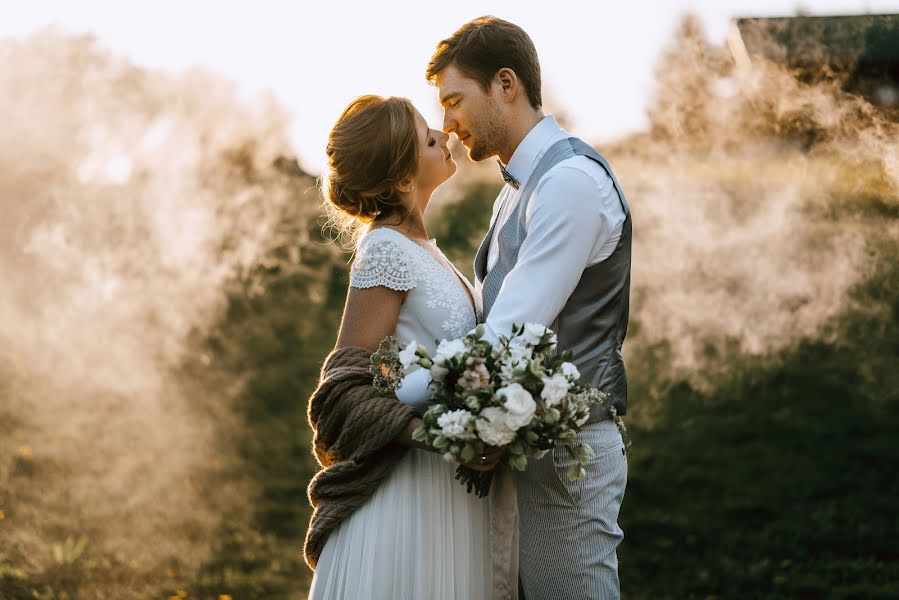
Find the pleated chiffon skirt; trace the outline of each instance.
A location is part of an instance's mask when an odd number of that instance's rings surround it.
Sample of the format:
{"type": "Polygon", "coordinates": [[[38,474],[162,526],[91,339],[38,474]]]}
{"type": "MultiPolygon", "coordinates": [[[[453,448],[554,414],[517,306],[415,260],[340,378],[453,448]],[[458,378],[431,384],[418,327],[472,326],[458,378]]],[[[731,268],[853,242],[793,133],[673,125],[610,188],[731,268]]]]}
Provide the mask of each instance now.
{"type": "Polygon", "coordinates": [[[490,502],[468,493],[454,477],[457,464],[446,462],[439,454],[413,449],[407,452],[372,497],[329,536],[320,557],[309,594],[309,600],[485,600],[491,595],[490,502]]]}

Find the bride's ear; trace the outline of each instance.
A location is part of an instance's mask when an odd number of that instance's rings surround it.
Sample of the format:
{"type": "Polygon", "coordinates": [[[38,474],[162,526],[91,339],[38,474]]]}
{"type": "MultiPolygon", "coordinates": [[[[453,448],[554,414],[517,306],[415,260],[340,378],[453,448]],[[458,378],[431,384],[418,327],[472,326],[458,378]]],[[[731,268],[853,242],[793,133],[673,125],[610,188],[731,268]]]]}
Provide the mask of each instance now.
{"type": "Polygon", "coordinates": [[[415,182],[411,177],[407,177],[399,182],[396,186],[397,190],[402,193],[409,193],[415,190],[415,182]]]}

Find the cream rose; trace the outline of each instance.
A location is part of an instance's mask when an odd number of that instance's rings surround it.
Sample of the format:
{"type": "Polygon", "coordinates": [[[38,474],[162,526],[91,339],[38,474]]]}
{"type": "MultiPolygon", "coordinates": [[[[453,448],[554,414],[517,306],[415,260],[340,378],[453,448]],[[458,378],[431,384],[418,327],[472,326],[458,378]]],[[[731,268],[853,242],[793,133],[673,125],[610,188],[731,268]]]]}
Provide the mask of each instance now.
{"type": "Polygon", "coordinates": [[[507,425],[512,429],[516,431],[530,423],[536,411],[536,403],[530,393],[517,383],[513,383],[497,391],[497,396],[502,399],[502,405],[507,410],[506,421],[507,425]]]}
{"type": "Polygon", "coordinates": [[[577,381],[580,377],[579,371],[573,363],[567,362],[563,362],[561,366],[562,372],[569,380],[573,381],[577,381]]]}
{"type": "Polygon", "coordinates": [[[542,381],[544,386],[541,392],[541,396],[544,400],[547,407],[552,407],[557,406],[569,391],[569,382],[566,376],[562,373],[558,373],[549,378],[543,378],[542,381]]]}
{"type": "Polygon", "coordinates": [[[500,408],[496,407],[488,407],[481,411],[480,418],[476,422],[476,429],[481,440],[491,446],[498,447],[502,447],[511,443],[515,438],[515,431],[510,428],[507,423],[508,414],[500,408]]]}

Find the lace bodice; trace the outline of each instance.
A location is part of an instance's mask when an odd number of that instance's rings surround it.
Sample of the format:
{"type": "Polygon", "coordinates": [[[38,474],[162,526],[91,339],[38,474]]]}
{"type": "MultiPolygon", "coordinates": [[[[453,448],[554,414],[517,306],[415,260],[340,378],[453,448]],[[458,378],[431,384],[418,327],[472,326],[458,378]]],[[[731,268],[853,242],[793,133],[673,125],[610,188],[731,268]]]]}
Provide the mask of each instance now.
{"type": "Polygon", "coordinates": [[[383,286],[408,293],[399,313],[395,336],[403,342],[416,341],[433,352],[439,340],[462,337],[477,325],[477,315],[462,284],[467,287],[474,299],[475,293],[469,281],[452,266],[435,244],[434,248],[446,262],[446,267],[427,249],[397,231],[387,228],[376,228],[366,233],[360,241],[350,275],[350,286],[358,288],[383,286]]]}

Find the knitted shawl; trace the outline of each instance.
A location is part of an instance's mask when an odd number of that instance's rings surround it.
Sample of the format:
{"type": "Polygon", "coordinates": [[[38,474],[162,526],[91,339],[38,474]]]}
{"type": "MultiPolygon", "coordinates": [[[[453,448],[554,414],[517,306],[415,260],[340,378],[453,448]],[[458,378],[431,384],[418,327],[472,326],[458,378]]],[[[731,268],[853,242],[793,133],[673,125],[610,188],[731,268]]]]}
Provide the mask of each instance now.
{"type": "Polygon", "coordinates": [[[373,387],[369,364],[372,352],[363,348],[345,347],[333,351],[325,360],[317,387],[309,399],[307,417],[313,432],[313,452],[321,468],[310,482],[306,491],[313,510],[304,545],[304,554],[307,564],[314,570],[329,535],[339,524],[370,498],[407,449],[392,442],[417,414],[411,406],[402,403],[392,394],[386,395],[373,387]]]}

